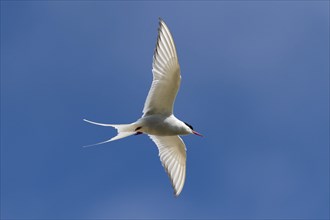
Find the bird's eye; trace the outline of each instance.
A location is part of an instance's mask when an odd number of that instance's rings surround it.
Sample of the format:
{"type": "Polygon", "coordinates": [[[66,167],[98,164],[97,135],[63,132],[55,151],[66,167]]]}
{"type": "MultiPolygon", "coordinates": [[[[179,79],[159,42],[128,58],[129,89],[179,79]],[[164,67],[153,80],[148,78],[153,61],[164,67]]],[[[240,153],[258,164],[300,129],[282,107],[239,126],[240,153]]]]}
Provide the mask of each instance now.
{"type": "Polygon", "coordinates": [[[189,124],[185,122],[184,122],[189,128],[193,130],[193,127],[189,124]]]}

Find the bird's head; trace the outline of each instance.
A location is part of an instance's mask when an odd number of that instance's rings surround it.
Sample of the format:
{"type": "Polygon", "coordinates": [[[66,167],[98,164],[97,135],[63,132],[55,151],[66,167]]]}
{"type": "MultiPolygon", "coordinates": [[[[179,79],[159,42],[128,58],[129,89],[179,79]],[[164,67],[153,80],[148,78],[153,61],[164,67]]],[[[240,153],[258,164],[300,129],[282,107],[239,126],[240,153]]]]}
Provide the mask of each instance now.
{"type": "Polygon", "coordinates": [[[188,133],[191,133],[201,137],[203,137],[203,135],[195,131],[194,131],[193,127],[189,124],[185,122],[184,123],[188,128],[189,126],[189,130],[190,132],[188,133]]]}

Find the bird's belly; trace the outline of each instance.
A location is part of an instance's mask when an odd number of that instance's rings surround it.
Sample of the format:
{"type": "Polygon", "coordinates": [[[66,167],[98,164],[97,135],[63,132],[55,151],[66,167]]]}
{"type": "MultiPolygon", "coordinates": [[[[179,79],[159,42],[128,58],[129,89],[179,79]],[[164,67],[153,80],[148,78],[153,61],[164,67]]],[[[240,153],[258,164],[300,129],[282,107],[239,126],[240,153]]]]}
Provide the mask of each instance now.
{"type": "Polygon", "coordinates": [[[152,116],[148,116],[150,117],[142,118],[141,123],[142,121],[142,126],[140,130],[141,132],[152,135],[165,136],[180,135],[184,135],[188,134],[184,132],[180,127],[175,125],[171,119],[172,118],[166,117],[152,116]]]}
{"type": "Polygon", "coordinates": [[[151,135],[166,136],[179,135],[183,135],[178,131],[169,127],[163,126],[159,126],[157,127],[147,127],[143,133],[146,133],[151,135]]]}

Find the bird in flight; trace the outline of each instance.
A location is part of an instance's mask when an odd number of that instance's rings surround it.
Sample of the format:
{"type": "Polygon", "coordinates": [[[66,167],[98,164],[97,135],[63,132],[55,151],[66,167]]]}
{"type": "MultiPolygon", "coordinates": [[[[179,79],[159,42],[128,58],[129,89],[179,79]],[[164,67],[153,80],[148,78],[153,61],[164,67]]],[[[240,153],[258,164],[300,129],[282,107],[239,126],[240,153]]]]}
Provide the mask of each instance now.
{"type": "Polygon", "coordinates": [[[145,102],[142,117],[135,122],[128,124],[109,124],[99,123],[84,119],[84,121],[101,126],[109,126],[115,128],[119,134],[110,139],[90,146],[101,144],[120,139],[132,135],[147,134],[158,147],[160,160],[170,179],[174,190],[174,195],[177,196],[181,193],[184,185],[186,173],[186,147],[179,135],[183,135],[194,134],[199,136],[203,136],[195,131],[192,126],[176,118],[173,113],[174,102],[180,86],[181,76],[177,53],[173,38],[167,26],[163,20],[159,18],[158,36],[155,50],[154,50],[152,67],[153,79],[152,84],[145,102]]]}

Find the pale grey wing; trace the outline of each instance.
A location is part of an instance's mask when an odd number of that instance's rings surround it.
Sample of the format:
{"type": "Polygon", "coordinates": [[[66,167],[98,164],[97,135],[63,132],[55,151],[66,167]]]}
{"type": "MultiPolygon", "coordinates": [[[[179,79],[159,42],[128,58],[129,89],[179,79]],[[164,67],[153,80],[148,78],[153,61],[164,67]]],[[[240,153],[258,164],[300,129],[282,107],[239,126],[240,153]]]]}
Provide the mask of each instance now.
{"type": "Polygon", "coordinates": [[[183,188],[185,180],[186,172],[186,148],[184,143],[179,136],[162,136],[148,135],[154,141],[158,148],[159,152],[160,159],[162,164],[170,178],[174,191],[175,196],[178,196],[181,192],[183,188]]]}
{"type": "Polygon", "coordinates": [[[175,46],[172,36],[168,28],[162,19],[159,20],[158,36],[155,51],[154,51],[152,68],[153,76],[153,81],[146,100],[143,111],[144,115],[143,116],[155,114],[171,115],[173,112],[173,108],[174,102],[180,86],[181,77],[179,64],[175,46]]]}

